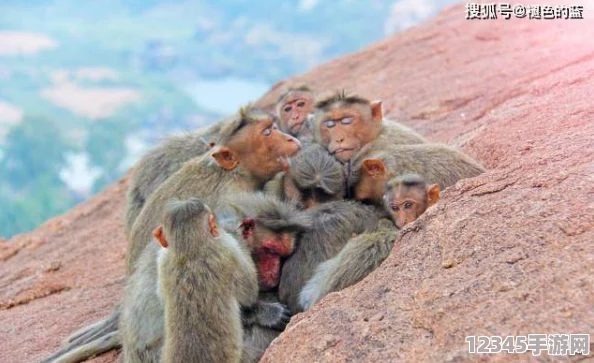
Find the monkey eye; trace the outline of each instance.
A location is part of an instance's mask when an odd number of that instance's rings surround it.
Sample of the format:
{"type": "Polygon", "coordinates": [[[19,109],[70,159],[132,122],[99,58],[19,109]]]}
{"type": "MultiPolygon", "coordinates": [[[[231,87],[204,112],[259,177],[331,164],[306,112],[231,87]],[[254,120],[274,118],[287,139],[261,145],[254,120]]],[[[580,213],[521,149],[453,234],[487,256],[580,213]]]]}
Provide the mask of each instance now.
{"type": "Polygon", "coordinates": [[[270,136],[272,131],[271,127],[264,129],[262,133],[265,136],[270,136]]]}
{"type": "Polygon", "coordinates": [[[293,109],[292,108],[290,105],[286,105],[288,106],[285,106],[283,110],[285,110],[283,111],[287,113],[289,112],[293,109]]]}
{"type": "Polygon", "coordinates": [[[299,101],[297,104],[297,106],[301,108],[305,106],[305,102],[303,101],[299,101]]]}
{"type": "Polygon", "coordinates": [[[337,123],[333,120],[329,120],[331,119],[324,121],[323,123],[327,128],[331,128],[335,126],[336,124],[337,123]]]}
{"type": "Polygon", "coordinates": [[[341,124],[345,125],[349,125],[350,124],[354,121],[354,117],[346,117],[342,119],[341,120],[341,124]]]}
{"type": "Polygon", "coordinates": [[[399,211],[399,207],[396,205],[392,205],[391,208],[393,211],[397,212],[399,211]]]}
{"type": "Polygon", "coordinates": [[[410,209],[412,206],[412,202],[407,202],[404,204],[404,208],[406,209],[410,209]]]}

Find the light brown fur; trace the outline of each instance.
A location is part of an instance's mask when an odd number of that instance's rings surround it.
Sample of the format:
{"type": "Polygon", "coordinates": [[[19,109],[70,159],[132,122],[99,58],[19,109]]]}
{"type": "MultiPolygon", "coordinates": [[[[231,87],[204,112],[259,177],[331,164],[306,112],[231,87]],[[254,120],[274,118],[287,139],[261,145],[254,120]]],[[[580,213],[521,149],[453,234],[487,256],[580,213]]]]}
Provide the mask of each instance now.
{"type": "Polygon", "coordinates": [[[300,308],[304,310],[308,309],[330,292],[339,291],[360,281],[377,268],[389,255],[399,233],[390,220],[382,219],[375,230],[361,234],[349,240],[342,250],[334,257],[318,265],[312,277],[305,285],[300,293],[299,300],[300,308]]]}
{"type": "Polygon", "coordinates": [[[442,190],[464,178],[474,177],[486,171],[482,166],[463,153],[443,144],[421,144],[419,145],[397,145],[386,147],[380,151],[366,153],[364,157],[358,157],[352,160],[352,173],[348,183],[355,188],[354,192],[356,200],[366,200],[374,203],[381,204],[381,199],[384,194],[387,181],[399,175],[410,173],[418,174],[425,178],[428,183],[437,183],[442,190]],[[378,163],[369,160],[378,160],[383,163],[383,167],[378,163]]]}

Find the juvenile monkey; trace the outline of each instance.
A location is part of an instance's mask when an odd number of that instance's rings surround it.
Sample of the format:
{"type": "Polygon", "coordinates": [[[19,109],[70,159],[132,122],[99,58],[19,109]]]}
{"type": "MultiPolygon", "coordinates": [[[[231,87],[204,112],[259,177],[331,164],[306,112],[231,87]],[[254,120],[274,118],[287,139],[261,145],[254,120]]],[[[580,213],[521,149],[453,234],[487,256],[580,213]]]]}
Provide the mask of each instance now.
{"type": "Polygon", "coordinates": [[[312,216],[313,225],[312,229],[301,234],[295,252],[287,259],[283,265],[279,287],[279,299],[288,306],[293,314],[301,311],[298,301],[301,289],[312,276],[317,265],[336,255],[353,235],[374,229],[384,212],[373,206],[364,205],[354,201],[336,201],[318,205],[305,211],[312,216]]]}
{"type": "Polygon", "coordinates": [[[397,144],[418,144],[427,142],[424,138],[411,129],[395,122],[384,122],[381,100],[372,102],[364,98],[355,95],[349,96],[344,91],[317,102],[315,106],[316,111],[313,122],[314,130],[314,140],[322,145],[339,161],[346,163],[356,156],[379,150],[387,146],[397,144]]]}
{"type": "Polygon", "coordinates": [[[468,156],[452,148],[442,144],[422,144],[418,145],[399,145],[388,147],[384,150],[369,154],[363,159],[356,159],[352,161],[352,172],[349,184],[354,186],[354,195],[356,200],[369,202],[381,205],[387,181],[399,175],[414,173],[421,175],[429,183],[435,183],[442,189],[454,184],[460,179],[474,177],[484,172],[484,168],[468,156]]]}
{"type": "Polygon", "coordinates": [[[166,250],[159,251],[158,264],[159,292],[164,304],[164,318],[165,332],[161,362],[239,362],[242,355],[243,343],[243,333],[240,315],[240,306],[250,306],[256,303],[258,295],[258,284],[254,263],[246,254],[238,242],[230,235],[218,227],[215,217],[208,207],[195,197],[188,200],[175,203],[166,213],[163,226],[157,227],[154,234],[166,250]]]}
{"type": "Polygon", "coordinates": [[[417,174],[407,174],[391,180],[387,183],[386,192],[383,198],[384,207],[397,228],[402,229],[405,225],[414,221],[429,207],[436,203],[439,199],[440,195],[440,187],[436,184],[428,184],[426,180],[421,176],[417,174]]]}
{"type": "Polygon", "coordinates": [[[219,208],[222,195],[232,195],[244,191],[255,191],[278,172],[286,167],[286,158],[296,154],[301,148],[300,143],[293,137],[279,131],[276,125],[276,117],[266,112],[249,107],[241,110],[236,118],[220,130],[220,146],[201,156],[185,163],[183,167],[172,175],[153,192],[137,218],[130,232],[127,259],[127,271],[129,275],[134,269],[134,265],[150,238],[151,232],[158,224],[159,212],[170,199],[186,199],[190,197],[198,197],[214,209],[219,208]]]}
{"type": "Polygon", "coordinates": [[[315,96],[313,91],[306,85],[302,85],[297,87],[292,87],[279,96],[275,108],[280,120],[280,129],[284,132],[296,137],[301,141],[309,144],[313,139],[313,132],[311,122],[314,100],[315,96]]]}
{"type": "Polygon", "coordinates": [[[360,281],[377,268],[389,255],[400,232],[395,227],[401,229],[405,224],[413,222],[430,206],[439,200],[439,187],[435,185],[429,185],[421,176],[412,174],[398,177],[390,181],[384,198],[384,205],[392,221],[386,219],[382,219],[375,230],[361,234],[351,239],[336,256],[319,265],[310,279],[300,293],[299,302],[301,308],[307,310],[330,292],[339,291],[360,281]]]}
{"type": "Polygon", "coordinates": [[[282,200],[294,200],[298,202],[300,206],[306,209],[310,208],[322,203],[343,199],[345,195],[346,179],[341,164],[328,154],[326,149],[317,144],[312,144],[294,157],[290,159],[288,171],[278,174],[274,179],[267,183],[264,190],[268,193],[279,196],[282,200]]]}
{"type": "Polygon", "coordinates": [[[181,168],[186,161],[202,155],[210,150],[216,142],[223,124],[231,120],[227,119],[198,130],[177,136],[172,136],[166,139],[159,145],[149,151],[136,163],[128,189],[125,210],[125,231],[127,235],[130,231],[134,222],[151,193],[171,175],[181,168]]]}

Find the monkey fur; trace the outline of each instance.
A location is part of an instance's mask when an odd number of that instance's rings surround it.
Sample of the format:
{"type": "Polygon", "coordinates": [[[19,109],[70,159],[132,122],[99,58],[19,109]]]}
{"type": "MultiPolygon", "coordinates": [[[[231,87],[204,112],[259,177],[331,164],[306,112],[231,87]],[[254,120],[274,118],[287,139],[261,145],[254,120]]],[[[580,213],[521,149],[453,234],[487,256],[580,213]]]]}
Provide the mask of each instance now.
{"type": "Polygon", "coordinates": [[[288,306],[293,314],[301,311],[298,301],[300,291],[313,274],[317,265],[336,255],[353,235],[362,233],[375,227],[385,212],[376,207],[365,205],[355,201],[336,201],[319,205],[305,211],[311,214],[313,222],[313,226],[311,230],[300,235],[297,246],[294,252],[285,262],[282,269],[281,277],[278,291],[280,300],[288,306]]]}
{"type": "Polygon", "coordinates": [[[331,201],[340,200],[345,196],[346,180],[341,164],[330,155],[325,148],[317,144],[313,144],[302,151],[294,157],[289,160],[289,167],[287,171],[280,173],[273,179],[267,183],[264,189],[267,193],[277,196],[283,200],[296,200],[302,209],[309,208],[319,204],[331,201]]]}
{"type": "Polygon", "coordinates": [[[164,320],[165,330],[162,354],[162,362],[168,363],[179,362],[237,362],[241,360],[243,345],[243,335],[240,306],[254,306],[258,297],[258,284],[255,266],[249,255],[235,238],[223,230],[219,228],[210,209],[197,198],[191,198],[185,201],[176,202],[170,207],[164,219],[162,243],[166,244],[167,248],[159,250],[158,259],[158,293],[164,304],[164,320]]]}
{"type": "Polygon", "coordinates": [[[441,190],[456,183],[459,179],[474,177],[486,171],[481,165],[465,154],[444,144],[420,144],[418,145],[394,145],[383,150],[369,153],[363,158],[358,157],[352,161],[352,170],[348,185],[354,187],[355,200],[367,200],[374,203],[381,204],[381,198],[385,192],[385,186],[387,181],[399,175],[411,173],[419,174],[430,183],[438,184],[441,190]]]}

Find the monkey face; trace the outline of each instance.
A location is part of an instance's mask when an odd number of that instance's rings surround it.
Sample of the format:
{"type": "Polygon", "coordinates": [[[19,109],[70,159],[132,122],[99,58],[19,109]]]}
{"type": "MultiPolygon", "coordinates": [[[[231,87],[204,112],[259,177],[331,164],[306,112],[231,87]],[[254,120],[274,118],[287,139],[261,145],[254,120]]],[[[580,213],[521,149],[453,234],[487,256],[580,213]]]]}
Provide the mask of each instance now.
{"type": "Polygon", "coordinates": [[[387,192],[385,196],[385,205],[386,209],[397,228],[401,229],[407,224],[414,221],[425,212],[425,210],[439,199],[439,188],[437,184],[427,186],[424,184],[418,185],[407,185],[403,182],[398,184],[387,192]]]}
{"type": "Polygon", "coordinates": [[[426,203],[421,203],[414,199],[403,199],[395,198],[388,204],[389,208],[389,213],[397,228],[402,229],[406,224],[414,222],[425,210],[427,208],[426,203]]]}
{"type": "Polygon", "coordinates": [[[241,225],[244,242],[250,247],[256,266],[260,288],[261,291],[268,291],[278,286],[280,278],[281,258],[288,256],[293,252],[295,244],[295,233],[283,232],[274,232],[262,226],[253,219],[249,218],[243,221],[241,225]]]}
{"type": "Polygon", "coordinates": [[[280,280],[281,264],[281,258],[288,256],[294,251],[294,243],[295,237],[293,233],[275,233],[267,230],[255,234],[255,238],[261,241],[261,247],[255,250],[255,259],[260,288],[261,291],[268,291],[278,286],[280,280]]]}
{"type": "Polygon", "coordinates": [[[275,117],[270,116],[250,125],[243,131],[242,135],[243,141],[234,145],[240,156],[240,162],[257,178],[263,180],[267,180],[273,177],[277,173],[287,169],[287,158],[296,154],[301,148],[300,142],[294,137],[280,131],[277,125],[275,117]]]}
{"type": "Polygon", "coordinates": [[[336,159],[342,162],[347,162],[365,145],[373,140],[377,135],[376,129],[371,118],[371,111],[362,112],[363,105],[357,105],[347,106],[339,105],[324,113],[320,117],[319,127],[321,142],[336,159]]]}
{"type": "Polygon", "coordinates": [[[294,136],[298,135],[307,118],[308,114],[310,113],[313,105],[313,101],[311,95],[304,93],[298,93],[288,96],[281,105],[279,113],[281,129],[286,132],[294,136]]]}

